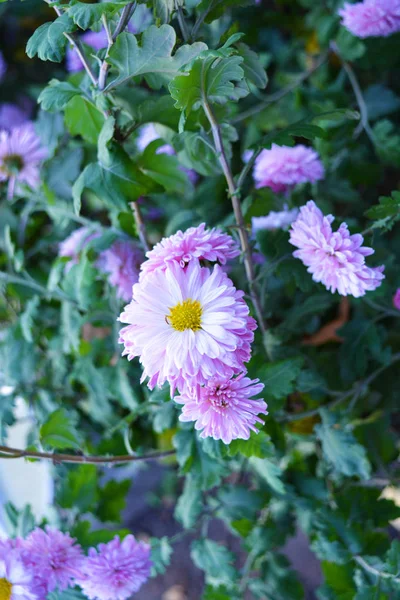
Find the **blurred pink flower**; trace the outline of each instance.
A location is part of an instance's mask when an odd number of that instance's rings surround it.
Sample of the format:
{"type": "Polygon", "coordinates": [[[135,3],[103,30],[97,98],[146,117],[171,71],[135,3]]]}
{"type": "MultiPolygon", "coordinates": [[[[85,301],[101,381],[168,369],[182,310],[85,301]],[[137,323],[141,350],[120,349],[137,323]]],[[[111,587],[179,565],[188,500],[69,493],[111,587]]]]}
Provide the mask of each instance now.
{"type": "Polygon", "coordinates": [[[365,257],[375,253],[372,248],[361,246],[364,240],[361,234],[350,235],[347,224],[342,223],[337,231],[333,233],[331,224],[335,218],[331,215],[325,216],[312,200],[300,209],[300,213],[290,231],[290,243],[300,249],[293,252],[293,255],[305,264],[314,281],[323,283],[327,289],[333,293],[337,291],[342,295],[362,296],[368,291],[373,290],[380,286],[384,277],[383,272],[384,266],[373,268],[367,267],[365,263],[365,257]]]}
{"type": "Polygon", "coordinates": [[[256,158],[253,174],[257,188],[266,187],[270,187],[273,191],[277,193],[286,191],[297,184],[308,182],[314,183],[324,177],[324,168],[318,155],[314,150],[303,145],[298,145],[293,147],[281,146],[273,144],[270,150],[262,150],[261,154],[256,158]]]}
{"type": "Polygon", "coordinates": [[[4,129],[9,131],[14,128],[24,124],[28,122],[30,117],[31,111],[27,105],[21,107],[16,104],[6,103],[2,103],[0,106],[0,129],[4,129]]]}
{"type": "Polygon", "coordinates": [[[191,261],[195,261],[206,260],[212,262],[218,262],[224,266],[228,260],[237,257],[240,253],[238,245],[232,237],[224,233],[219,228],[206,229],[205,222],[197,227],[192,227],[183,232],[179,230],[176,234],[163,239],[150,251],[146,253],[147,260],[141,264],[141,270],[140,279],[152,272],[159,269],[165,270],[171,263],[178,263],[183,269],[191,261]]]}
{"type": "Polygon", "coordinates": [[[225,444],[229,444],[233,439],[249,439],[251,431],[259,432],[255,423],[263,423],[262,419],[256,415],[267,414],[267,405],[263,400],[252,398],[262,392],[264,385],[257,380],[251,380],[242,373],[236,377],[227,380],[219,376],[212,377],[199,390],[187,388],[182,394],[174,399],[177,403],[182,404],[182,413],[178,420],[185,422],[196,421],[195,428],[201,431],[200,438],[211,437],[217,440],[221,439],[225,444]]]}
{"type": "Polygon", "coordinates": [[[125,600],[131,597],[149,578],[152,564],[150,558],[150,545],[136,541],[133,535],[128,535],[121,541],[117,536],[107,544],[99,544],[98,549],[93,548],[89,549],[88,557],[83,560],[83,576],[77,581],[86,596],[91,600],[125,600]]]}
{"type": "Polygon", "coordinates": [[[393,304],[396,309],[400,310],[400,288],[398,288],[393,298],[393,304]]]}
{"type": "Polygon", "coordinates": [[[8,553],[0,558],[0,598],[6,600],[44,600],[36,595],[36,587],[34,581],[32,572],[23,562],[17,550],[10,550],[8,553]]]}
{"type": "Polygon", "coordinates": [[[360,38],[373,37],[386,37],[396,32],[400,31],[400,0],[365,0],[356,4],[345,3],[343,7],[337,12],[342,18],[342,25],[348,29],[352,34],[360,38]]]}
{"type": "Polygon", "coordinates": [[[36,134],[32,123],[28,123],[14,128],[10,131],[0,131],[0,181],[8,181],[8,196],[12,197],[17,184],[24,183],[34,189],[38,188],[40,181],[40,164],[47,155],[47,151],[42,147],[39,139],[36,134]]]}
{"type": "Polygon", "coordinates": [[[252,217],[252,231],[253,235],[258,231],[262,230],[266,230],[287,229],[292,223],[296,218],[299,212],[298,208],[294,208],[289,211],[286,206],[283,211],[270,211],[268,215],[259,217],[252,217]]]}
{"type": "Polygon", "coordinates": [[[249,315],[249,310],[243,299],[244,293],[237,290],[218,264],[212,270],[201,267],[197,261],[190,261],[186,269],[182,269],[179,263],[173,261],[166,270],[155,270],[133,286],[133,299],[119,317],[120,321],[129,325],[120,331],[120,343],[124,344],[123,355],[127,355],[129,360],[139,356],[143,369],[142,381],[149,377],[148,387],[152,389],[156,386],[160,387],[168,380],[172,395],[177,387],[181,392],[186,384],[193,386],[205,384],[209,378],[218,374],[226,378],[243,371],[243,363],[249,361],[256,323],[249,315]]]}
{"type": "Polygon", "coordinates": [[[132,297],[132,286],[138,281],[139,275],[139,268],[144,259],[143,253],[136,244],[130,241],[116,241],[111,247],[101,253],[97,262],[98,268],[102,271],[109,274],[108,280],[110,284],[116,288],[117,297],[122,298],[125,302],[129,302],[132,297]]]}
{"type": "Polygon", "coordinates": [[[59,250],[58,255],[61,257],[69,257],[71,260],[66,265],[65,269],[68,272],[73,265],[78,263],[79,255],[81,251],[85,248],[90,241],[100,236],[99,232],[94,231],[87,227],[81,227],[70,234],[64,241],[59,244],[59,250]]]}

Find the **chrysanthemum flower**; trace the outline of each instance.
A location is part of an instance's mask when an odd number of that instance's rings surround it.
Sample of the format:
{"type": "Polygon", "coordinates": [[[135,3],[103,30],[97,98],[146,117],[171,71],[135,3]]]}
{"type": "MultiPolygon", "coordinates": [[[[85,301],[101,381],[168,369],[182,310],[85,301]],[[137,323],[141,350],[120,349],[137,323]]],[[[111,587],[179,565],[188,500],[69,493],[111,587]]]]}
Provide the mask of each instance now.
{"type": "Polygon", "coordinates": [[[46,527],[46,532],[43,529],[37,528],[30,533],[25,540],[20,540],[20,545],[24,563],[28,568],[32,570],[38,583],[42,584],[48,593],[57,588],[61,591],[73,584],[75,578],[81,577],[81,567],[83,556],[81,547],[77,544],[75,539],[71,538],[69,534],[61,532],[54,528],[46,527]]]}
{"type": "Polygon", "coordinates": [[[237,257],[240,253],[238,245],[232,237],[224,233],[217,228],[206,229],[204,223],[196,227],[190,228],[184,232],[180,231],[173,235],[163,239],[150,251],[145,254],[148,260],[142,263],[140,279],[154,270],[164,270],[173,263],[179,263],[183,269],[191,261],[197,262],[201,260],[206,260],[212,262],[218,262],[223,265],[229,260],[237,257]]]}
{"type": "Polygon", "coordinates": [[[286,191],[297,184],[309,182],[313,183],[324,177],[324,167],[318,155],[314,150],[303,145],[299,145],[292,147],[272,145],[271,149],[262,151],[256,160],[253,173],[257,188],[266,187],[270,187],[273,191],[277,193],[286,191]]]}
{"type": "Polygon", "coordinates": [[[59,251],[58,253],[60,257],[68,257],[71,259],[66,266],[66,271],[68,271],[72,266],[78,262],[80,252],[85,248],[90,241],[100,236],[100,233],[89,229],[88,227],[81,227],[71,233],[64,241],[59,244],[59,251]]]}
{"type": "Polygon", "coordinates": [[[325,216],[312,200],[305,205],[301,208],[299,216],[293,224],[290,233],[290,243],[300,249],[293,252],[293,255],[305,264],[314,281],[321,282],[333,293],[337,291],[342,295],[362,296],[368,291],[376,289],[381,283],[384,278],[383,272],[384,266],[372,268],[365,265],[365,257],[375,253],[372,248],[362,246],[364,240],[361,234],[350,235],[347,224],[342,223],[337,231],[333,233],[331,224],[335,218],[331,215],[325,216]]]}
{"type": "Polygon", "coordinates": [[[23,125],[29,121],[30,111],[27,106],[19,106],[15,104],[7,103],[2,103],[0,106],[0,129],[4,129],[9,131],[14,128],[23,125]]]}
{"type": "Polygon", "coordinates": [[[182,422],[195,421],[195,428],[201,431],[200,438],[211,437],[217,440],[221,439],[225,444],[229,444],[233,439],[249,439],[251,431],[259,432],[255,424],[264,422],[256,415],[267,414],[267,405],[263,400],[252,398],[262,392],[264,385],[257,380],[252,380],[241,373],[237,377],[227,380],[218,376],[210,378],[205,385],[198,390],[188,388],[179,396],[174,399],[177,403],[182,404],[182,413],[179,418],[182,422]]]}
{"type": "Polygon", "coordinates": [[[297,217],[299,211],[296,207],[290,210],[286,206],[283,211],[270,211],[268,215],[259,217],[252,217],[252,230],[253,234],[261,230],[268,230],[287,229],[297,217]]]}
{"type": "Polygon", "coordinates": [[[191,261],[185,270],[177,262],[173,263],[165,270],[155,270],[133,286],[133,300],[119,317],[119,321],[130,324],[120,331],[120,342],[124,344],[124,354],[130,360],[139,355],[143,368],[142,380],[149,378],[148,387],[152,389],[169,381],[172,395],[177,387],[181,392],[186,384],[194,386],[206,383],[209,378],[218,374],[227,378],[243,370],[243,363],[250,359],[250,346],[254,337],[255,321],[249,315],[249,310],[243,299],[243,292],[237,290],[218,264],[211,270],[200,266],[197,262],[191,261]]]}
{"type": "Polygon", "coordinates": [[[144,255],[137,245],[129,241],[116,241],[111,247],[101,253],[97,262],[97,265],[100,270],[109,274],[108,280],[110,284],[116,288],[117,297],[121,298],[127,303],[132,297],[132,286],[138,281],[139,275],[139,268],[144,259],[144,255]]]}
{"type": "Polygon", "coordinates": [[[16,550],[10,550],[8,553],[0,558],[0,600],[40,600],[35,592],[36,588],[33,578],[33,574],[31,570],[26,568],[16,550]]]}
{"type": "Polygon", "coordinates": [[[39,169],[41,161],[46,157],[47,151],[41,147],[40,141],[35,132],[32,124],[30,123],[15,128],[10,132],[4,131],[0,131],[0,181],[9,181],[8,194],[12,198],[17,183],[24,183],[35,189],[39,184],[39,169]]]}
{"type": "Polygon", "coordinates": [[[363,0],[365,1],[354,4],[345,3],[342,9],[340,9],[338,14],[342,17],[342,25],[348,29],[352,34],[360,38],[375,37],[387,37],[400,30],[400,0],[363,0]]]}
{"type": "Polygon", "coordinates": [[[393,303],[394,307],[400,311],[400,288],[398,288],[393,298],[393,303]]]}
{"type": "Polygon", "coordinates": [[[91,600],[126,600],[142,586],[150,576],[151,565],[150,554],[150,546],[142,542],[137,542],[133,535],[127,535],[122,542],[118,537],[106,544],[99,544],[98,550],[91,548],[88,555],[83,564],[83,576],[78,582],[86,596],[91,600]]]}

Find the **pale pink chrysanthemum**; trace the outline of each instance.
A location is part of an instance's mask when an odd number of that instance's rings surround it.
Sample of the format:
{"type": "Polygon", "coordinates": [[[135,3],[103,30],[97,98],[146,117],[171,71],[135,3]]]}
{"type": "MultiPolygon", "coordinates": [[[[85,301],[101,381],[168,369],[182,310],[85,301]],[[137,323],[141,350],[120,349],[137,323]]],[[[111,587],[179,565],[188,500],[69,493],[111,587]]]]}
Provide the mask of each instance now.
{"type": "Polygon", "coordinates": [[[150,546],[142,542],[138,542],[133,535],[128,535],[121,541],[117,536],[107,544],[99,544],[98,550],[91,548],[83,564],[83,577],[77,580],[84,594],[91,600],[126,600],[142,586],[150,576],[151,567],[150,552],[150,546]]]}
{"type": "Polygon", "coordinates": [[[56,589],[62,590],[61,591],[74,584],[74,580],[80,577],[82,573],[81,568],[83,557],[82,549],[68,533],[64,533],[54,528],[47,526],[45,530],[37,528],[28,535],[25,540],[20,540],[20,546],[24,564],[35,574],[35,580],[45,588],[48,593],[56,589]]]}
{"type": "Polygon", "coordinates": [[[59,250],[58,255],[61,257],[67,257],[71,259],[66,265],[66,272],[68,272],[73,265],[78,263],[80,253],[88,244],[92,240],[100,236],[100,233],[92,230],[86,226],[77,229],[70,234],[66,239],[59,244],[59,250]]]}
{"type": "Polygon", "coordinates": [[[172,395],[177,387],[181,392],[186,384],[193,386],[205,384],[209,378],[218,374],[227,378],[243,370],[243,363],[249,361],[256,323],[249,315],[249,310],[243,299],[244,293],[237,290],[218,264],[211,270],[200,266],[198,262],[191,261],[185,270],[176,262],[170,264],[166,270],[155,270],[133,286],[133,299],[119,317],[120,321],[129,325],[120,331],[120,343],[124,344],[123,355],[127,355],[129,360],[139,356],[143,369],[142,381],[149,377],[148,388],[160,387],[168,380],[172,395]]]}
{"type": "Polygon", "coordinates": [[[365,265],[365,257],[375,253],[372,248],[362,246],[364,240],[361,234],[350,235],[347,224],[342,223],[337,231],[333,233],[331,224],[335,218],[331,215],[325,216],[312,200],[300,209],[300,213],[290,231],[290,243],[300,249],[293,252],[293,255],[305,264],[314,281],[323,283],[332,293],[337,292],[342,295],[362,296],[368,291],[373,290],[380,286],[384,277],[383,272],[384,266],[372,268],[365,265]]]}
{"type": "Polygon", "coordinates": [[[365,1],[354,4],[345,3],[343,7],[338,12],[342,19],[342,25],[348,29],[352,34],[360,38],[375,37],[387,37],[400,30],[400,0],[363,0],[365,1]]]}
{"type": "Polygon", "coordinates": [[[2,103],[0,106],[0,129],[4,129],[9,131],[14,128],[23,125],[29,121],[30,113],[28,106],[19,106],[15,104],[7,103],[2,103]]]}
{"type": "Polygon", "coordinates": [[[311,148],[301,145],[290,147],[273,144],[271,148],[267,150],[264,149],[256,159],[254,168],[253,175],[257,188],[265,187],[269,187],[276,193],[284,192],[297,184],[309,182],[314,183],[324,177],[324,167],[317,153],[311,148]]]}
{"type": "Polygon", "coordinates": [[[111,247],[101,253],[97,262],[98,268],[102,271],[109,274],[108,280],[111,285],[115,287],[117,296],[127,302],[132,298],[132,286],[138,281],[139,275],[139,268],[144,259],[144,255],[137,245],[129,241],[116,241],[111,247]]]}
{"type": "Polygon", "coordinates": [[[195,421],[195,429],[201,431],[200,438],[211,437],[217,440],[221,439],[225,444],[229,444],[234,439],[249,439],[251,431],[258,432],[256,423],[264,423],[258,414],[267,414],[267,404],[261,399],[252,398],[261,393],[265,385],[257,380],[252,380],[241,373],[237,377],[227,380],[219,376],[212,377],[199,389],[186,388],[182,394],[173,400],[182,405],[182,413],[178,419],[184,422],[195,421]]]}
{"type": "Polygon", "coordinates": [[[296,219],[299,212],[298,208],[294,208],[290,210],[286,206],[283,211],[270,211],[268,215],[259,217],[252,217],[252,233],[256,234],[257,231],[264,230],[268,230],[287,229],[293,222],[296,219]]]}
{"type": "Polygon", "coordinates": [[[25,566],[17,550],[9,550],[9,552],[0,558],[0,598],[6,600],[43,600],[43,598],[39,598],[34,580],[33,571],[25,566]]]}
{"type": "Polygon", "coordinates": [[[8,196],[13,197],[16,184],[24,183],[34,189],[38,187],[40,180],[39,176],[40,172],[40,164],[47,155],[47,151],[42,147],[39,139],[35,132],[32,124],[28,123],[18,127],[13,128],[10,132],[6,131],[0,131],[0,181],[8,181],[8,196]]]}
{"type": "Polygon", "coordinates": [[[398,288],[393,298],[393,304],[396,309],[400,310],[400,288],[398,288]]]}
{"type": "Polygon", "coordinates": [[[5,60],[2,52],[0,50],[0,82],[3,80],[7,70],[7,64],[5,60]]]}
{"type": "Polygon", "coordinates": [[[141,270],[140,279],[148,275],[152,271],[160,269],[165,270],[171,263],[179,263],[183,269],[191,261],[195,261],[206,260],[212,262],[218,262],[224,266],[228,260],[237,257],[240,253],[238,245],[234,239],[217,228],[207,229],[205,223],[203,223],[197,227],[188,228],[184,233],[180,230],[175,234],[163,239],[150,251],[145,254],[148,260],[141,264],[141,270]]]}

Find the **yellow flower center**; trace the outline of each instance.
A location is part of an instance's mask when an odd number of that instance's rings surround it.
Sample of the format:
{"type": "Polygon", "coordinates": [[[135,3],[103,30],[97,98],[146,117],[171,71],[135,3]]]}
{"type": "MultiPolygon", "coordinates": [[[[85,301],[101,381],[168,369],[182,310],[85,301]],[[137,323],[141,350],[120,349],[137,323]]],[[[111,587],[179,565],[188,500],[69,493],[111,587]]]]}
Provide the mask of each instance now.
{"type": "Polygon", "coordinates": [[[166,318],[167,322],[177,331],[183,331],[190,329],[197,332],[201,327],[202,308],[199,301],[190,299],[187,299],[170,309],[170,313],[166,318]]]}
{"type": "Polygon", "coordinates": [[[12,585],[8,580],[4,578],[0,578],[0,600],[9,600],[11,599],[12,589],[12,585]]]}

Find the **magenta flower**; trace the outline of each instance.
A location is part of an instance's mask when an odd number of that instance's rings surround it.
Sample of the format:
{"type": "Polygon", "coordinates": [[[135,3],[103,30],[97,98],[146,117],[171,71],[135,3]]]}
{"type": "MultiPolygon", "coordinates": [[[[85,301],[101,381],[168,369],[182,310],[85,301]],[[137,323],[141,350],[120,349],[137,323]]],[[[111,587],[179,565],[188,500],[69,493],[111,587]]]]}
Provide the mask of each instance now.
{"type": "Polygon", "coordinates": [[[41,147],[40,141],[35,132],[32,124],[30,123],[15,128],[10,132],[4,131],[0,131],[0,181],[8,181],[8,197],[13,197],[16,185],[22,183],[24,183],[34,189],[38,187],[40,180],[39,176],[40,172],[40,164],[47,155],[47,151],[41,147]]]}
{"type": "Polygon", "coordinates": [[[337,12],[342,18],[342,25],[348,29],[352,34],[360,38],[375,37],[387,37],[400,30],[400,0],[365,0],[356,4],[351,4],[345,3],[343,7],[337,12]]]}
{"type": "Polygon", "coordinates": [[[18,127],[28,122],[30,115],[30,111],[27,106],[21,107],[15,104],[7,103],[2,103],[0,106],[0,129],[4,129],[9,131],[15,127],[18,127]]]}
{"type": "Polygon", "coordinates": [[[293,255],[305,264],[314,281],[323,283],[327,289],[333,293],[337,291],[342,295],[362,296],[368,291],[378,288],[384,278],[383,272],[384,266],[372,268],[366,266],[365,257],[375,253],[372,248],[362,246],[364,240],[361,234],[350,235],[347,224],[342,223],[337,231],[333,233],[331,224],[335,218],[331,215],[325,216],[312,200],[300,209],[300,213],[290,231],[290,243],[300,249],[293,252],[293,255]]]}
{"type": "Polygon", "coordinates": [[[83,577],[77,581],[86,596],[91,600],[126,600],[142,586],[150,576],[151,567],[150,552],[150,546],[142,542],[137,542],[133,535],[128,535],[121,541],[117,536],[107,544],[99,544],[98,550],[91,548],[88,555],[83,564],[83,577]]]}
{"type": "Polygon", "coordinates": [[[37,528],[30,533],[25,540],[19,540],[24,563],[35,574],[35,580],[45,588],[48,593],[56,589],[63,590],[69,586],[73,585],[74,579],[81,576],[81,568],[83,556],[81,548],[69,534],[61,532],[54,528],[47,526],[45,532],[43,529],[37,528]]]}
{"type": "Polygon", "coordinates": [[[195,261],[206,260],[212,262],[218,262],[224,266],[228,260],[237,257],[240,253],[238,245],[232,237],[224,233],[219,228],[206,229],[204,223],[196,227],[188,228],[184,233],[180,230],[175,234],[167,238],[163,238],[152,250],[146,253],[148,260],[142,264],[140,279],[157,269],[165,270],[171,263],[178,263],[183,269],[191,261],[195,261]]]}
{"type": "Polygon", "coordinates": [[[173,399],[178,403],[183,405],[180,421],[196,421],[195,428],[201,431],[200,438],[211,437],[217,440],[221,439],[225,444],[229,444],[233,439],[249,439],[251,431],[259,432],[255,423],[263,423],[262,419],[256,415],[267,414],[267,404],[261,399],[252,398],[262,392],[264,385],[257,380],[251,380],[242,373],[236,377],[228,380],[218,376],[210,378],[205,385],[198,390],[188,388],[179,396],[173,399]]]}
{"type": "Polygon", "coordinates": [[[110,284],[116,288],[117,297],[121,298],[126,302],[130,301],[132,297],[132,286],[138,281],[139,275],[139,268],[144,259],[144,255],[137,245],[129,241],[116,241],[111,247],[101,253],[97,262],[98,268],[102,271],[109,274],[108,280],[110,284]]]}
{"type": "Polygon", "coordinates": [[[59,244],[59,251],[58,255],[61,257],[68,257],[71,259],[65,268],[67,273],[73,265],[78,263],[80,253],[88,244],[92,240],[100,236],[100,233],[89,229],[88,227],[81,227],[70,234],[64,241],[59,244]]]}
{"type": "Polygon", "coordinates": [[[273,191],[277,193],[286,191],[297,184],[309,182],[314,183],[324,177],[324,167],[318,155],[314,150],[303,145],[299,145],[292,147],[272,145],[271,149],[262,151],[255,161],[253,175],[257,188],[266,187],[270,187],[273,191]]]}
{"type": "Polygon", "coordinates": [[[120,343],[124,344],[123,355],[127,355],[129,360],[139,356],[143,369],[142,381],[149,377],[148,387],[162,386],[167,380],[170,385],[172,396],[176,388],[181,392],[186,384],[193,386],[205,384],[209,378],[218,374],[227,378],[243,370],[243,363],[249,361],[256,323],[249,315],[249,310],[243,299],[244,293],[237,290],[218,264],[211,270],[199,266],[198,262],[191,261],[185,270],[176,262],[172,262],[166,270],[155,270],[133,286],[133,299],[119,317],[120,321],[129,325],[120,331],[120,343]]]}
{"type": "Polygon", "coordinates": [[[0,82],[4,79],[7,69],[7,64],[5,60],[2,52],[0,50],[0,82]]]}
{"type": "Polygon", "coordinates": [[[271,210],[268,215],[259,217],[252,217],[252,230],[253,236],[257,231],[264,230],[268,230],[287,229],[297,217],[299,211],[296,207],[290,210],[285,206],[284,210],[276,212],[271,210]]]}
{"type": "Polygon", "coordinates": [[[396,309],[400,310],[400,288],[398,288],[393,298],[393,304],[396,309]]]}
{"type": "MultiPolygon", "coordinates": [[[[150,143],[161,138],[157,131],[154,123],[148,123],[140,128],[138,136],[136,140],[136,144],[139,151],[143,152],[150,143]]],[[[174,155],[175,151],[173,147],[169,144],[165,144],[157,149],[157,154],[163,154],[174,155]]]]}
{"type": "Polygon", "coordinates": [[[33,577],[32,571],[25,566],[16,550],[9,550],[8,553],[0,558],[0,598],[3,600],[39,600],[33,577]]]}

